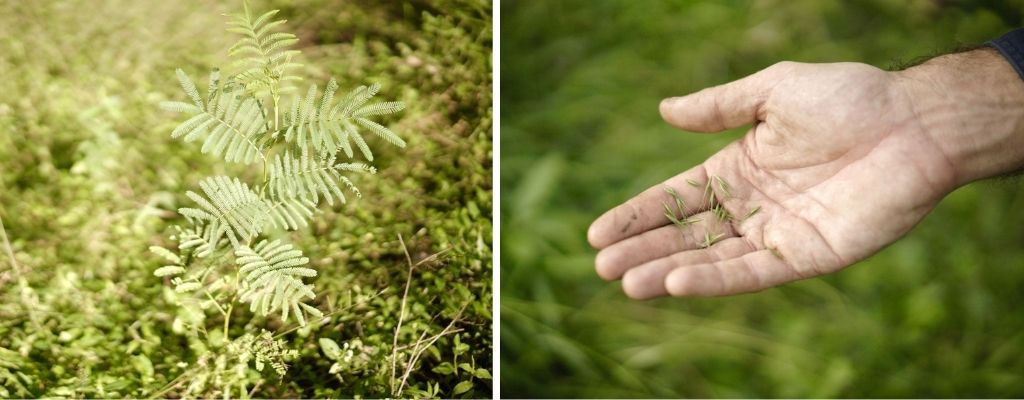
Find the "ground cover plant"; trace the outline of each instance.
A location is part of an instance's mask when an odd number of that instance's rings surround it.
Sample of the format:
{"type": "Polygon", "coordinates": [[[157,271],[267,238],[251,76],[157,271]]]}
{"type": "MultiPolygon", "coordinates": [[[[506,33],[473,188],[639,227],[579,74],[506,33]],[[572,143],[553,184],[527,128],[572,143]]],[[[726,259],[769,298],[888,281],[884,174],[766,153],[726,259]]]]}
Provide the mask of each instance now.
{"type": "Polygon", "coordinates": [[[487,397],[491,391],[490,6],[475,1],[428,1],[399,5],[325,0],[290,2],[202,2],[145,3],[114,0],[99,2],[6,2],[0,8],[0,68],[13,77],[0,82],[0,295],[0,397],[487,397]]]}
{"type": "MultiPolygon", "coordinates": [[[[1024,392],[1024,319],[1016,308],[1024,299],[1024,232],[1016,227],[1024,217],[1024,191],[1020,178],[975,183],[953,193],[906,237],[867,260],[840,273],[748,295],[709,299],[663,299],[639,302],[626,298],[619,284],[603,282],[594,272],[594,253],[586,241],[586,229],[594,219],[609,208],[703,160],[743,133],[742,129],[718,135],[685,134],[666,125],[658,114],[658,101],[736,79],[783,60],[810,62],[862,61],[884,68],[965,44],[981,42],[1024,24],[1021,2],[800,1],[584,1],[502,2],[502,190],[501,313],[502,395],[510,397],[1020,397],[1024,392]]],[[[671,193],[662,198],[677,221],[685,223],[671,193]]],[[[756,210],[743,210],[730,216],[737,221],[756,210]]],[[[691,190],[703,190],[708,182],[693,182],[691,190]]],[[[881,181],[873,190],[888,190],[881,181]]]]}

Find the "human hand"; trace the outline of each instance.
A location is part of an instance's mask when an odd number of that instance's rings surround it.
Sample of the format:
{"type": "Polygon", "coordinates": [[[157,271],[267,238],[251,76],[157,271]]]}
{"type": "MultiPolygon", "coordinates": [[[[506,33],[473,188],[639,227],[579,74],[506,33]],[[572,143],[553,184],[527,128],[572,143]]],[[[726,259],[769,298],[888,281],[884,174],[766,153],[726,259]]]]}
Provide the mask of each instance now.
{"type": "Polygon", "coordinates": [[[661,114],[671,125],[691,131],[716,132],[753,123],[747,134],[698,165],[642,193],[596,219],[588,233],[589,242],[600,251],[596,260],[597,271],[605,280],[622,279],[626,295],[643,299],[669,294],[679,296],[718,296],[757,291],[784,283],[834,272],[872,255],[908,232],[947,194],[962,184],[1020,167],[1024,158],[1024,83],[995,51],[984,50],[942,57],[906,71],[889,72],[858,63],[818,64],[780,63],[741,80],[661,102],[661,114]],[[685,205],[681,211],[665,188],[674,190],[685,205]],[[666,204],[683,223],[674,224],[666,217],[666,204]],[[955,57],[973,57],[968,64],[955,57]],[[718,201],[709,201],[710,191],[718,201]],[[720,202],[720,210],[709,210],[720,202]]]}

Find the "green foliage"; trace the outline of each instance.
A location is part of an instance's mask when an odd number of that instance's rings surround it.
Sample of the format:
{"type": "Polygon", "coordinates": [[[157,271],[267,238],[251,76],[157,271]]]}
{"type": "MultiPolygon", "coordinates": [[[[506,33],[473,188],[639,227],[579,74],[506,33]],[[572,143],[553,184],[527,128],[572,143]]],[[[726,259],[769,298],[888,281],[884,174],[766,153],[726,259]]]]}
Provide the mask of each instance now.
{"type": "Polygon", "coordinates": [[[225,346],[222,352],[215,354],[207,354],[201,362],[199,369],[193,370],[187,385],[182,393],[184,397],[211,396],[249,398],[250,389],[249,384],[252,380],[253,372],[263,372],[269,364],[271,370],[279,377],[284,377],[288,369],[287,362],[297,357],[297,351],[288,349],[287,343],[281,339],[274,338],[270,332],[262,331],[257,335],[247,333],[237,338],[225,346]]]}
{"type": "Polygon", "coordinates": [[[358,131],[357,125],[369,130],[393,145],[404,148],[407,143],[389,129],[366,117],[396,113],[404,108],[404,104],[400,102],[385,102],[367,105],[365,103],[380,91],[380,84],[375,84],[369,87],[361,86],[347,95],[335,105],[331,105],[334,94],[338,87],[336,81],[331,79],[318,101],[316,85],[310,87],[305,99],[294,98],[291,112],[285,114],[284,125],[287,129],[284,137],[289,142],[294,141],[302,148],[310,147],[321,153],[327,153],[334,156],[339,148],[343,149],[347,157],[353,158],[352,141],[367,160],[373,161],[373,156],[369,147],[358,131]]]}
{"type": "MultiPolygon", "coordinates": [[[[279,138],[277,134],[280,85],[291,78],[283,74],[295,52],[280,50],[297,42],[295,35],[269,32],[285,21],[269,19],[278,11],[268,12],[253,20],[246,3],[244,15],[234,17],[228,30],[244,36],[228,53],[243,57],[238,61],[246,67],[221,86],[219,69],[211,74],[205,100],[182,69],[176,71],[180,85],[193,104],[171,101],[160,103],[164,109],[193,115],[170,133],[172,138],[182,138],[187,143],[203,137],[202,152],[222,157],[229,162],[253,163],[259,156],[263,161],[265,185],[273,188],[269,191],[255,191],[239,179],[220,176],[203,179],[199,184],[205,196],[189,191],[185,193],[199,208],[179,208],[178,212],[190,222],[192,230],[182,232],[179,248],[185,250],[195,246],[199,258],[216,254],[224,236],[228,239],[245,282],[238,289],[222,283],[215,289],[235,293],[224,307],[213,299],[228,321],[231,317],[224,311],[235,300],[251,303],[251,310],[262,317],[277,311],[286,322],[290,312],[304,326],[306,322],[305,313],[322,316],[321,312],[302,302],[316,297],[311,285],[306,285],[301,278],[316,276],[316,270],[297,267],[309,263],[292,245],[264,240],[252,248],[247,245],[271,227],[292,230],[308,226],[321,192],[332,205],[331,194],[345,201],[336,180],[354,186],[340,171],[366,170],[372,167],[333,163],[339,147],[344,147],[351,158],[349,138],[354,139],[367,159],[372,160],[369,147],[351,126],[352,119],[386,138],[389,142],[404,147],[405,143],[387,128],[368,120],[365,116],[395,112],[405,107],[400,101],[363,106],[381,87],[377,85],[357,89],[336,105],[330,104],[339,84],[331,78],[324,94],[316,104],[316,86],[311,87],[303,104],[295,97],[292,114],[285,114],[285,142],[295,141],[303,156],[294,161],[288,151],[268,167],[267,158],[279,138]],[[273,105],[267,110],[258,98],[266,89],[273,98],[273,105]],[[324,130],[328,125],[337,135],[336,141],[324,130]],[[320,155],[311,167],[311,150],[320,155]],[[275,114],[272,124],[264,116],[275,114]],[[307,141],[304,133],[308,127],[311,138],[307,141]],[[237,91],[239,81],[246,91],[237,91]]],[[[210,266],[203,266],[202,272],[188,280],[172,279],[179,294],[202,289],[210,266]]],[[[189,266],[183,263],[175,268],[162,267],[154,272],[157,278],[185,273],[189,266]]],[[[224,334],[228,333],[226,320],[224,334]]]]}
{"type": "Polygon", "coordinates": [[[207,98],[201,99],[195,86],[182,69],[178,69],[176,73],[183,89],[192,101],[192,104],[174,101],[162,102],[161,107],[168,110],[193,115],[181,124],[171,133],[171,138],[182,138],[187,143],[203,138],[202,152],[225,158],[229,162],[253,163],[258,158],[264,158],[260,135],[266,127],[262,109],[255,98],[236,95],[231,86],[221,87],[219,83],[219,74],[216,70],[211,75],[207,98]]]}
{"type": "Polygon", "coordinates": [[[270,20],[279,10],[268,11],[253,20],[248,3],[244,3],[244,14],[234,15],[229,23],[228,31],[242,36],[229,50],[229,55],[237,58],[233,65],[239,69],[235,78],[247,91],[258,97],[269,95],[277,102],[281,93],[289,88],[281,87],[291,81],[302,80],[298,77],[287,74],[289,70],[300,65],[291,61],[300,52],[296,50],[285,49],[297,43],[298,39],[294,34],[282,32],[273,32],[274,28],[284,24],[286,20],[270,20]]]}
{"type": "MultiPolygon", "coordinates": [[[[286,131],[283,137],[278,134],[281,85],[296,78],[285,74],[296,51],[281,50],[297,42],[296,35],[270,32],[285,21],[269,19],[278,11],[270,11],[252,20],[247,3],[244,15],[234,17],[228,30],[244,37],[228,51],[244,68],[222,85],[218,68],[211,74],[205,99],[185,72],[177,68],[178,81],[191,103],[169,101],[161,103],[162,108],[191,115],[172,132],[171,137],[188,143],[203,138],[202,153],[211,153],[230,162],[250,163],[262,159],[264,183],[258,192],[236,177],[216,176],[199,181],[203,195],[189,190],[185,195],[199,206],[177,209],[192,227],[178,230],[179,249],[186,253],[177,256],[162,247],[150,247],[158,255],[175,263],[154,270],[155,277],[171,277],[182,308],[194,315],[182,321],[193,329],[204,322],[195,316],[196,296],[203,294],[207,299],[198,303],[200,310],[214,306],[224,317],[221,341],[229,339],[234,302],[250,303],[249,310],[261,318],[279,314],[283,323],[292,315],[302,327],[307,325],[307,315],[322,319],[323,313],[305,302],[316,300],[316,292],[302,279],[316,277],[317,271],[306,266],[310,260],[290,244],[258,238],[271,228],[294,230],[307,227],[322,193],[330,204],[334,196],[345,202],[338,181],[354,189],[354,185],[341,171],[365,171],[373,168],[360,164],[334,164],[340,147],[351,157],[350,138],[354,140],[367,159],[373,160],[368,146],[352,126],[352,120],[404,148],[405,142],[388,129],[364,117],[392,113],[405,107],[400,101],[364,106],[380,89],[380,85],[358,88],[335,106],[331,101],[339,84],[331,78],[323,95],[316,101],[317,88],[313,85],[301,107],[299,97],[294,98],[293,112],[284,116],[286,131]],[[233,251],[239,279],[230,280],[220,258],[197,266],[191,261],[219,254],[225,236],[233,251]],[[268,165],[268,156],[282,138],[283,153],[268,165]],[[273,103],[264,104],[259,97],[269,94],[273,103]],[[295,150],[302,152],[297,160],[290,155],[295,150]],[[319,155],[314,162],[310,152],[319,155]]],[[[279,341],[256,341],[244,335],[227,349],[238,361],[237,378],[246,378],[244,367],[251,352],[259,372],[265,361],[283,350],[279,341]],[[266,346],[238,354],[239,349],[261,344],[266,346]]],[[[217,371],[194,378],[186,393],[211,396],[218,392],[204,392],[208,375],[215,378],[211,387],[226,395],[237,385],[244,396],[246,382],[224,378],[219,357],[217,371]]],[[[286,368],[281,360],[273,362],[280,376],[286,368]]]]}
{"type": "Polygon", "coordinates": [[[282,321],[287,321],[290,310],[302,326],[306,324],[305,313],[309,313],[317,317],[322,317],[322,313],[315,308],[303,303],[304,298],[311,300],[316,297],[312,286],[302,282],[302,277],[316,277],[317,271],[303,266],[308,264],[309,259],[302,256],[302,252],[294,249],[293,245],[280,243],[279,239],[273,241],[263,240],[251,249],[247,246],[243,246],[235,251],[236,261],[240,266],[239,272],[245,276],[245,282],[242,287],[240,301],[252,303],[250,310],[261,315],[266,315],[278,310],[282,311],[282,321]]]}
{"type": "MultiPolygon", "coordinates": [[[[286,323],[276,311],[265,317],[249,311],[250,304],[231,299],[245,282],[226,232],[217,243],[206,243],[212,224],[193,225],[175,210],[200,207],[185,195],[190,190],[208,200],[198,183],[215,176],[235,177],[266,198],[279,199],[261,175],[263,161],[246,164],[201,154],[204,135],[187,144],[169,136],[176,126],[193,115],[158,112],[159,102],[177,100],[196,106],[172,76],[177,67],[194,77],[201,99],[211,98],[204,73],[223,65],[219,86],[238,96],[248,96],[225,52],[240,36],[220,30],[224,13],[238,12],[240,3],[191,0],[152,3],[106,0],[72,8],[60,2],[0,2],[0,70],[11,72],[11,79],[0,80],[0,213],[14,258],[0,240],[0,387],[8,397],[138,398],[221,397],[292,398],[413,397],[415,392],[450,398],[459,382],[470,381],[473,387],[457,397],[489,397],[490,379],[438,373],[433,368],[454,358],[483,370],[491,369],[491,188],[489,8],[472,2],[427,1],[410,4],[325,0],[252,4],[253,9],[277,9],[301,41],[303,67],[286,71],[325,85],[332,76],[343,85],[333,104],[349,93],[346,82],[382,85],[380,96],[407,101],[403,113],[370,117],[402,135],[408,150],[375,145],[376,137],[359,130],[372,149],[379,180],[359,171],[341,170],[340,174],[359,186],[364,198],[350,195],[347,182],[336,179],[348,202],[329,205],[320,191],[316,215],[296,231],[268,228],[248,246],[265,239],[290,244],[303,252],[318,277],[302,279],[316,286],[317,297],[303,302],[324,312],[323,318],[308,317],[304,328],[290,315],[286,323]],[[263,328],[291,354],[278,360],[289,367],[282,378],[268,360],[261,372],[251,357],[244,366],[239,356],[247,337],[261,338],[263,328]],[[316,344],[326,337],[353,352],[350,362],[329,359],[316,344]],[[440,252],[408,275],[408,263],[398,235],[403,235],[414,264],[440,252]],[[401,331],[395,330],[407,278],[410,286],[401,331]],[[179,256],[177,262],[146,250],[156,244],[179,256]],[[414,346],[420,336],[435,337],[451,325],[433,344],[414,346]],[[169,266],[183,267],[163,277],[154,278],[153,271],[169,266]],[[410,365],[403,396],[392,392],[410,365]],[[415,363],[409,364],[414,347],[424,350],[415,363]],[[180,282],[192,291],[176,292],[180,282]]],[[[267,150],[267,169],[279,154],[300,158],[303,150],[279,128],[273,148],[267,150]]],[[[360,155],[353,161],[338,149],[334,164],[370,164],[360,155]]],[[[268,91],[260,99],[266,109],[274,108],[268,91]]],[[[282,95],[282,110],[290,108],[291,95],[282,95]]],[[[275,117],[270,111],[263,119],[271,126],[275,117]]],[[[312,161],[323,155],[307,149],[312,161]]]]}
{"type": "Polygon", "coordinates": [[[364,172],[372,174],[376,174],[376,168],[360,163],[343,163],[335,164],[335,155],[325,153],[315,158],[307,153],[294,158],[289,150],[282,154],[275,154],[273,163],[269,167],[269,182],[270,194],[272,198],[301,199],[314,203],[318,203],[321,194],[329,205],[333,205],[335,197],[342,203],[346,203],[346,197],[337,182],[342,182],[347,188],[358,196],[362,195],[349,178],[341,174],[341,172],[364,172]]]}
{"type": "MultiPolygon", "coordinates": [[[[218,243],[222,235],[226,234],[233,248],[238,249],[241,243],[248,242],[261,233],[269,226],[293,230],[307,226],[307,220],[314,215],[315,203],[303,197],[281,197],[276,201],[253,192],[248,185],[236,179],[221,176],[207,178],[199,183],[206,197],[190,191],[185,194],[201,208],[180,208],[178,212],[198,226],[210,226],[214,229],[204,229],[202,238],[205,243],[218,243]]],[[[215,246],[209,249],[207,253],[217,250],[215,246]]]]}
{"type": "Polygon", "coordinates": [[[954,47],[956,43],[980,43],[1024,23],[1021,1],[1002,2],[798,1],[568,1],[550,2],[502,1],[501,254],[502,397],[734,398],[1017,397],[1024,392],[1024,319],[1018,309],[1024,277],[1024,233],[1013,224],[1024,218],[1024,190],[1019,180],[973,184],[956,191],[912,232],[877,255],[835,275],[742,296],[708,299],[667,299],[639,302],[624,297],[620,284],[604,282],[594,274],[594,252],[586,242],[586,228],[601,212],[700,162],[746,132],[747,127],[716,135],[685,134],[665,124],[658,114],[658,101],[737,79],[783,60],[810,62],[862,61],[881,67],[954,47]]]}

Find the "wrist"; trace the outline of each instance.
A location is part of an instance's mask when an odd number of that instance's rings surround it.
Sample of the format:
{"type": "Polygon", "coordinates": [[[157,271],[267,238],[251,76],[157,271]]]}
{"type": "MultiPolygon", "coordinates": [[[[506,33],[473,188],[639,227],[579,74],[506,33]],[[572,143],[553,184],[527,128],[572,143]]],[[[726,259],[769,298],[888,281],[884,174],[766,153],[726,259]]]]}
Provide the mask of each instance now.
{"type": "Polygon", "coordinates": [[[913,107],[916,121],[941,150],[953,169],[957,186],[981,179],[1024,169],[1024,82],[1010,64],[994,49],[982,48],[977,50],[940,56],[912,68],[894,73],[897,84],[906,92],[913,107]]]}

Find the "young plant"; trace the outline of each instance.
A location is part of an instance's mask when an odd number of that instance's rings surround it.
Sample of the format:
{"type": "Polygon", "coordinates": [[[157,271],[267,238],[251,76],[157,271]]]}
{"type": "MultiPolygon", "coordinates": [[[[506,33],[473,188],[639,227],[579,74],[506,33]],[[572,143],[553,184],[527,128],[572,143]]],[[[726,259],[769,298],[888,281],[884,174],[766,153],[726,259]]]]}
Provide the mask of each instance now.
{"type": "MultiPolygon", "coordinates": [[[[277,31],[285,21],[272,19],[277,10],[255,16],[246,5],[243,14],[231,16],[228,30],[241,36],[228,52],[234,61],[224,79],[219,69],[211,71],[204,94],[183,70],[177,69],[177,78],[189,101],[162,102],[162,108],[187,115],[170,135],[187,143],[202,142],[201,151],[221,158],[227,162],[257,167],[262,178],[252,183],[238,177],[214,176],[200,180],[198,190],[185,193],[196,205],[177,210],[186,220],[171,238],[179,243],[176,250],[155,246],[150,249],[169,263],[153,272],[173,284],[183,310],[175,322],[176,329],[196,335],[207,332],[204,322],[205,310],[215,309],[223,318],[218,340],[228,344],[227,361],[245,364],[254,359],[258,371],[268,359],[278,373],[284,375],[283,362],[290,354],[266,332],[247,332],[239,338],[230,338],[230,325],[236,306],[246,305],[258,317],[279,317],[283,323],[293,317],[303,327],[310,318],[322,318],[322,312],[312,303],[316,296],[313,284],[307,282],[318,274],[302,251],[289,243],[277,231],[304,229],[318,213],[320,203],[346,202],[345,189],[359,196],[350,174],[377,172],[372,166],[355,160],[356,152],[368,162],[374,158],[364,134],[368,132],[399,148],[406,144],[397,134],[371,118],[403,110],[403,102],[369,102],[380,90],[380,85],[362,86],[336,98],[338,82],[330,78],[322,92],[311,84],[303,97],[292,93],[300,78],[292,73],[298,51],[288,49],[299,41],[295,35],[277,31]]],[[[220,392],[226,395],[232,390],[227,387],[220,392]]]]}

